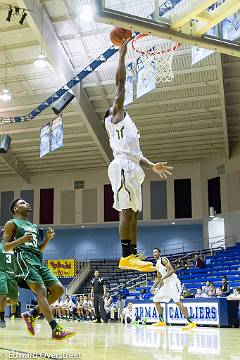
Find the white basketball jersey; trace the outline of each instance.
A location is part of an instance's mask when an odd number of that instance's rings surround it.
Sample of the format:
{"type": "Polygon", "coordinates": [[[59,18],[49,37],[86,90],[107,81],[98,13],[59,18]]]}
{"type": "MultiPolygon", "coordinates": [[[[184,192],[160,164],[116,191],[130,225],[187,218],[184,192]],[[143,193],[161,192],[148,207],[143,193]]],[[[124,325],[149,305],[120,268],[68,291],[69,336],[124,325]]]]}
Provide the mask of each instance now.
{"type": "MultiPolygon", "coordinates": [[[[168,270],[166,268],[162,263],[162,259],[161,257],[157,260],[156,267],[157,271],[162,275],[163,278],[166,274],[168,270]]],[[[175,273],[171,275],[171,276],[164,280],[165,281],[169,280],[173,278],[177,278],[177,276],[175,273]]]]}
{"type": "Polygon", "coordinates": [[[132,120],[130,116],[126,112],[124,119],[117,124],[112,123],[112,115],[111,115],[105,119],[105,127],[107,131],[109,137],[110,145],[113,151],[114,158],[119,157],[131,157],[139,161],[142,157],[142,153],[140,149],[139,138],[140,140],[140,134],[135,124],[132,120]]]}

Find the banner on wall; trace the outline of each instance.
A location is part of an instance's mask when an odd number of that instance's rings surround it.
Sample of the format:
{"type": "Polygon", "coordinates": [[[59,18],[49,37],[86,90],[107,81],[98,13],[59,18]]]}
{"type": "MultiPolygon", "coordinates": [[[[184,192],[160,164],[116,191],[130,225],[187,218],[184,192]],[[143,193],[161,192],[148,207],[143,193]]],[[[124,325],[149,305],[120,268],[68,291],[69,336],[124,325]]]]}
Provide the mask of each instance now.
{"type": "Polygon", "coordinates": [[[59,259],[57,260],[47,260],[47,265],[49,269],[53,271],[54,274],[58,277],[74,277],[76,274],[76,263],[74,259],[59,259]]]}
{"type": "Polygon", "coordinates": [[[124,106],[126,106],[131,103],[133,102],[133,63],[130,63],[126,68],[126,75],[125,92],[125,97],[124,106]]]}
{"type": "Polygon", "coordinates": [[[40,158],[41,158],[50,152],[50,124],[48,123],[47,125],[43,126],[40,130],[40,158]]]}
{"type": "Polygon", "coordinates": [[[136,78],[137,98],[138,98],[155,89],[156,87],[156,73],[154,70],[154,65],[150,63],[148,69],[146,69],[146,67],[141,57],[140,56],[137,60],[136,67],[136,78]],[[153,67],[152,72],[151,70],[151,66],[153,67]]]}
{"type": "MultiPolygon", "coordinates": [[[[227,316],[226,312],[227,300],[223,300],[224,304],[222,302],[220,307],[218,300],[208,301],[197,299],[197,302],[194,298],[191,302],[190,299],[186,301],[183,301],[192,320],[198,324],[203,325],[226,325],[226,319],[223,317],[227,316]]],[[[133,302],[133,310],[135,315],[141,318],[147,318],[147,322],[152,323],[159,321],[157,310],[154,303],[148,302],[133,302]]],[[[164,321],[170,324],[186,324],[187,321],[178,307],[175,303],[169,302],[171,303],[161,303],[163,317],[164,321]]]]}
{"type": "MultiPolygon", "coordinates": [[[[192,48],[192,65],[193,65],[204,59],[210,55],[214,53],[214,50],[204,49],[206,48],[201,48],[194,46],[192,48]]],[[[210,30],[207,34],[211,36],[217,37],[218,31],[217,26],[216,26],[210,30]]]]}
{"type": "Polygon", "coordinates": [[[51,147],[51,151],[53,151],[61,147],[63,147],[63,124],[62,115],[60,115],[52,121],[52,132],[51,147]]]}
{"type": "MultiPolygon", "coordinates": [[[[192,320],[198,324],[205,325],[219,325],[219,306],[217,302],[204,302],[198,303],[193,301],[193,302],[184,303],[188,311],[189,315],[192,320]]],[[[168,323],[182,324],[187,322],[177,305],[172,303],[167,305],[166,318],[168,323]]]]}
{"type": "MultiPolygon", "coordinates": [[[[158,322],[159,320],[159,318],[157,310],[154,303],[133,303],[132,308],[133,306],[133,311],[135,315],[141,318],[146,318],[148,319],[147,322],[152,322],[150,323],[158,322]]],[[[162,315],[165,322],[166,318],[165,304],[162,303],[161,305],[162,309],[162,315]]]]}

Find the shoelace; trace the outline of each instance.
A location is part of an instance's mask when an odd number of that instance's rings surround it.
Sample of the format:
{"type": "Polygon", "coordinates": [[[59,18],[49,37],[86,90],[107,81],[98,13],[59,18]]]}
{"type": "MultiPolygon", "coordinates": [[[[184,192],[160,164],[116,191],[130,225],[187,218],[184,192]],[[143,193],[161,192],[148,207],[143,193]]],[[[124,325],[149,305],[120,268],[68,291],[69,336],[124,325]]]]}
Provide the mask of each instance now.
{"type": "Polygon", "coordinates": [[[142,253],[136,254],[134,258],[134,260],[141,261],[143,261],[147,258],[146,257],[144,253],[143,251],[142,253]]]}
{"type": "Polygon", "coordinates": [[[62,327],[59,323],[54,330],[54,332],[58,335],[59,335],[63,332],[65,331],[63,325],[62,327]]]}

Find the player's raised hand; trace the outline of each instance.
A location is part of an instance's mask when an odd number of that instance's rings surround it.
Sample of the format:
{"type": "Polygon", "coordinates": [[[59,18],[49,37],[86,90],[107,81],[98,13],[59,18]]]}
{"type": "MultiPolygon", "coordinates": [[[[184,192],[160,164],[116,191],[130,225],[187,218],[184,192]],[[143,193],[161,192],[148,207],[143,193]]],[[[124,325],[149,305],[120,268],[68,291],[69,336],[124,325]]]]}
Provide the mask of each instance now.
{"type": "Polygon", "coordinates": [[[125,39],[122,44],[119,50],[120,56],[125,56],[127,52],[127,47],[128,43],[133,39],[131,38],[127,38],[129,39],[125,39]]]}
{"type": "Polygon", "coordinates": [[[167,161],[163,162],[159,162],[153,165],[152,170],[162,178],[167,178],[168,176],[173,174],[168,170],[172,170],[174,168],[172,167],[167,165],[167,161]]]}
{"type": "Polygon", "coordinates": [[[47,231],[45,239],[48,241],[53,239],[55,236],[55,231],[51,228],[49,227],[48,231],[47,231]]]}

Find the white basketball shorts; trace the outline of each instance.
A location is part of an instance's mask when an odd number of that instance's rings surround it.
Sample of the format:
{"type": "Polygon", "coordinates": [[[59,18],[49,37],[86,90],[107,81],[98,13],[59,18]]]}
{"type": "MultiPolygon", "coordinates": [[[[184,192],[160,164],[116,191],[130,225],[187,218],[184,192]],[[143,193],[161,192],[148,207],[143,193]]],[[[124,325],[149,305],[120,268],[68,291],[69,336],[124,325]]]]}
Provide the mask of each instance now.
{"type": "Polygon", "coordinates": [[[145,175],[144,172],[138,163],[128,159],[122,158],[115,158],[110,164],[108,168],[108,175],[111,182],[112,189],[114,194],[114,202],[113,206],[116,210],[121,211],[124,209],[131,209],[135,212],[138,211],[142,211],[142,195],[141,186],[144,180],[145,175]]]}
{"type": "Polygon", "coordinates": [[[153,298],[153,302],[168,302],[172,300],[175,302],[179,302],[180,301],[181,291],[181,283],[177,276],[175,277],[164,280],[164,284],[155,294],[153,298]]]}

